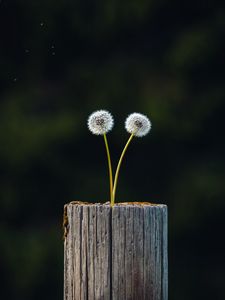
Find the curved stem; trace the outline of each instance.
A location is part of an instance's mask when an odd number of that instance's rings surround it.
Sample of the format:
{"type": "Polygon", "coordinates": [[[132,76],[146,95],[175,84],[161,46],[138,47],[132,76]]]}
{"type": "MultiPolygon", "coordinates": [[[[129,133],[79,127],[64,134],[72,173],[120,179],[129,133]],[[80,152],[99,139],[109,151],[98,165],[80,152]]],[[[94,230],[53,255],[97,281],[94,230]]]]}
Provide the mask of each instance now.
{"type": "Polygon", "coordinates": [[[114,206],[115,201],[115,197],[117,185],[119,173],[122,161],[128,147],[131,141],[134,136],[134,134],[131,134],[131,135],[128,140],[123,150],[118,163],[115,175],[113,190],[112,195],[112,199],[111,206],[114,206]]]}
{"type": "Polygon", "coordinates": [[[112,200],[113,184],[112,169],[111,160],[110,153],[108,144],[106,134],[102,135],[104,136],[104,139],[106,148],[108,163],[109,173],[110,189],[110,202],[112,206],[112,200]]]}

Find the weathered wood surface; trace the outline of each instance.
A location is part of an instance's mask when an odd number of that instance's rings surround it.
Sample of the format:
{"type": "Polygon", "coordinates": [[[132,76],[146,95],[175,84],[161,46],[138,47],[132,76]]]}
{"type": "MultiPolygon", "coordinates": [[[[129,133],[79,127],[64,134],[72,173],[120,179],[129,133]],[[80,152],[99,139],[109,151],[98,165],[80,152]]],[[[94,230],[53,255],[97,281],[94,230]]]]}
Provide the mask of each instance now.
{"type": "Polygon", "coordinates": [[[148,203],[139,204],[135,203],[117,204],[112,208],[107,204],[89,204],[73,202],[65,206],[66,229],[65,234],[64,275],[64,300],[168,300],[168,274],[167,251],[167,209],[166,205],[152,205],[148,203]]]}

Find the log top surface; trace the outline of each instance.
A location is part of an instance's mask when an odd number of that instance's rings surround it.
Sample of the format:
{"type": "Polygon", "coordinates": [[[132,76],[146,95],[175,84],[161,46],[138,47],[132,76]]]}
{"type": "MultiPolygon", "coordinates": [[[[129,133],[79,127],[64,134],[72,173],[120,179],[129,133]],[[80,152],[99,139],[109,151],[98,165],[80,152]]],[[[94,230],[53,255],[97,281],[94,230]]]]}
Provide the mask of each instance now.
{"type": "MultiPolygon", "coordinates": [[[[140,207],[147,206],[160,206],[158,207],[167,206],[164,204],[159,204],[148,202],[119,202],[114,204],[114,207],[123,206],[142,206],[140,207]]],[[[89,206],[110,206],[110,202],[100,203],[94,203],[79,201],[71,201],[70,203],[66,204],[66,206],[69,205],[89,206]]]]}

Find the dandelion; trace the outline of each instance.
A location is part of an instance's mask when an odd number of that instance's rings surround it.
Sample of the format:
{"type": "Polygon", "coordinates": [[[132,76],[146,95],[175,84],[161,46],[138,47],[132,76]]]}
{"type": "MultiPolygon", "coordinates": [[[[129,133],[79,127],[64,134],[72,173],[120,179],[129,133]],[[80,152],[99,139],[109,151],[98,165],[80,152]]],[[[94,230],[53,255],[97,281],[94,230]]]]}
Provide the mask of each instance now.
{"type": "Polygon", "coordinates": [[[125,127],[127,131],[137,137],[143,137],[143,136],[147,135],[151,128],[151,123],[149,119],[144,115],[139,113],[131,113],[127,118],[125,122],[125,127]]]}
{"type": "Polygon", "coordinates": [[[103,135],[105,143],[108,161],[109,174],[110,188],[110,203],[113,208],[115,201],[115,197],[118,179],[121,164],[127,149],[133,137],[142,137],[148,134],[151,129],[151,123],[147,116],[139,113],[133,113],[128,116],[125,122],[125,129],[131,134],[123,150],[118,163],[115,174],[114,181],[113,181],[111,160],[110,155],[106,134],[113,128],[114,122],[112,115],[108,111],[104,110],[100,110],[91,114],[88,119],[88,127],[91,132],[96,135],[103,135]]]}
{"type": "Polygon", "coordinates": [[[110,187],[110,203],[112,204],[113,183],[112,169],[111,158],[107,139],[106,134],[107,133],[113,128],[114,122],[112,115],[107,111],[105,110],[100,110],[91,114],[88,119],[88,127],[91,132],[96,135],[103,135],[105,144],[108,162],[109,175],[110,187]]]}
{"type": "Polygon", "coordinates": [[[123,150],[118,163],[115,175],[112,196],[112,205],[113,207],[115,201],[115,197],[118,179],[120,169],[123,158],[130,143],[134,136],[137,137],[142,137],[148,134],[151,128],[151,123],[147,116],[144,115],[139,113],[131,113],[127,118],[125,122],[125,129],[131,134],[123,150]]]}
{"type": "Polygon", "coordinates": [[[103,135],[110,131],[113,128],[114,122],[112,115],[107,111],[103,110],[99,110],[91,114],[88,119],[88,127],[91,132],[96,135],[103,135]]]}

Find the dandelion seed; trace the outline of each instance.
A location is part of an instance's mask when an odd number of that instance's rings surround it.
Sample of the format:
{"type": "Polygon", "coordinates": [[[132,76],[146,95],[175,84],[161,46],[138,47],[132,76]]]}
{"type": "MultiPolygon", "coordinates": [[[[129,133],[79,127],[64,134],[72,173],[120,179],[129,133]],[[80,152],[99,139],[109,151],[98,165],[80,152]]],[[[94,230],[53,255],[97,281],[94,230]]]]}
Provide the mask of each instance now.
{"type": "Polygon", "coordinates": [[[144,115],[139,113],[131,113],[127,118],[125,122],[125,129],[130,133],[137,137],[142,137],[148,134],[148,133],[151,129],[151,123],[147,116],[144,115]]]}
{"type": "Polygon", "coordinates": [[[103,110],[99,110],[91,114],[88,119],[88,127],[91,132],[96,135],[103,135],[110,131],[113,128],[114,122],[112,115],[107,111],[103,110]]]}

